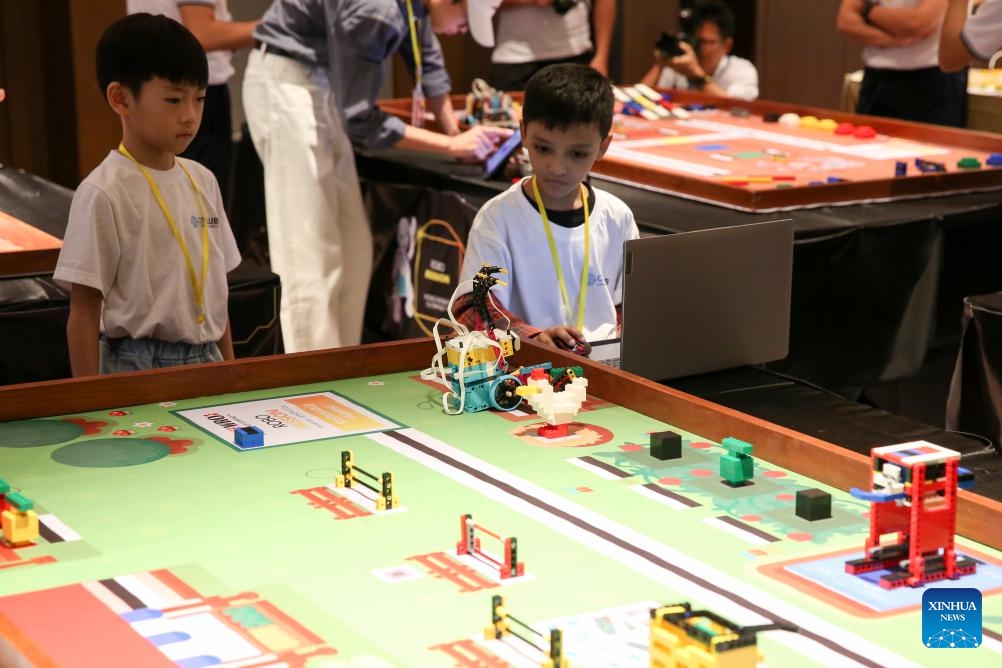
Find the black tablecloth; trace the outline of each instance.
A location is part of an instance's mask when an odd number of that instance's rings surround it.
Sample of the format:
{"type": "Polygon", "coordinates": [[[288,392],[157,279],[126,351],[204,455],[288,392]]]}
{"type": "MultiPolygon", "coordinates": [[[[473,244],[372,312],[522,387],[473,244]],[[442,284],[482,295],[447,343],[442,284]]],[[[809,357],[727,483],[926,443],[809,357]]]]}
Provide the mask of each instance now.
{"type": "Polygon", "coordinates": [[[947,408],[947,422],[948,428],[977,434],[991,440],[997,450],[1002,454],[1002,292],[969,297],[964,300],[963,331],[962,342],[952,380],[947,408]]]}

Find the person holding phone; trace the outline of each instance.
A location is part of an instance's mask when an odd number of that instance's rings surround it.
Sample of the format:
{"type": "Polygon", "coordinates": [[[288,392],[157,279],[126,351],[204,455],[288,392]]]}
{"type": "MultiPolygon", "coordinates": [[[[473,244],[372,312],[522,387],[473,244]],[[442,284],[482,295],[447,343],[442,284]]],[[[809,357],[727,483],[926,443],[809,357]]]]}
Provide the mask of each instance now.
{"type": "Polygon", "coordinates": [[[282,279],[281,324],[286,353],[360,344],[373,255],[372,237],[354,162],[353,145],[374,149],[391,147],[443,154],[462,161],[483,162],[512,130],[481,125],[461,132],[449,101],[451,83],[436,34],[470,33],[482,45],[493,44],[492,16],[501,0],[273,0],[253,34],[258,46],[251,52],[243,84],[244,107],[253,142],[264,168],[265,204],[271,267],[282,279]],[[376,101],[385,73],[384,63],[399,52],[414,78],[412,125],[381,111],[376,101]],[[438,119],[442,133],[419,127],[427,109],[438,119]]]}
{"type": "Polygon", "coordinates": [[[655,62],[641,82],[653,87],[699,91],[715,95],[751,100],[758,97],[758,74],[754,64],[745,59],[731,55],[735,25],[733,10],[718,0],[705,0],[696,5],[693,15],[695,47],[687,41],[664,34],[655,49],[655,62]]]}

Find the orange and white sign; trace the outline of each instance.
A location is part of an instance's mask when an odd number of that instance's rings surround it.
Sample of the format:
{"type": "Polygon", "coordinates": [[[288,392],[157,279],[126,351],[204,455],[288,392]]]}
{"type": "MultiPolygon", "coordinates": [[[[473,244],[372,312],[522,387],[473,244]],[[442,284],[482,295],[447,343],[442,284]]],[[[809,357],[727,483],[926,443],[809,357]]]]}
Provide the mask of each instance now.
{"type": "Polygon", "coordinates": [[[398,424],[340,395],[330,392],[316,392],[306,394],[176,411],[177,415],[203,430],[230,444],[234,444],[234,429],[251,426],[260,428],[264,435],[264,447],[312,441],[401,428],[398,424]]]}

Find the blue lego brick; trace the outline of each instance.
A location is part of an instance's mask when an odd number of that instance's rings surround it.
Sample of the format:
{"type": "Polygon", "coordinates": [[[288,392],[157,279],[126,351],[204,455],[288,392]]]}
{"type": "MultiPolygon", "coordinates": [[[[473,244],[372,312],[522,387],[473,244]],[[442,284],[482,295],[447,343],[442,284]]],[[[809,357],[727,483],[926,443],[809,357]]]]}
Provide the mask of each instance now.
{"type": "Polygon", "coordinates": [[[264,446],[264,434],[262,429],[254,426],[247,426],[234,429],[234,434],[235,444],[243,448],[255,448],[264,446]]]}

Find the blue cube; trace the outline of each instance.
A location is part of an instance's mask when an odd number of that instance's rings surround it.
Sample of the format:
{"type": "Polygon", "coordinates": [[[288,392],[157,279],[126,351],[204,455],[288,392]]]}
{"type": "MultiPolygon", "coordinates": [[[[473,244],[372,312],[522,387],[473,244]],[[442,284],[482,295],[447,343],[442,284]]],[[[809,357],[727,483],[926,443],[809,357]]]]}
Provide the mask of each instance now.
{"type": "Polygon", "coordinates": [[[237,427],[234,431],[235,444],[242,448],[255,448],[264,446],[264,437],[263,430],[254,426],[248,426],[244,427],[237,427]]]}

